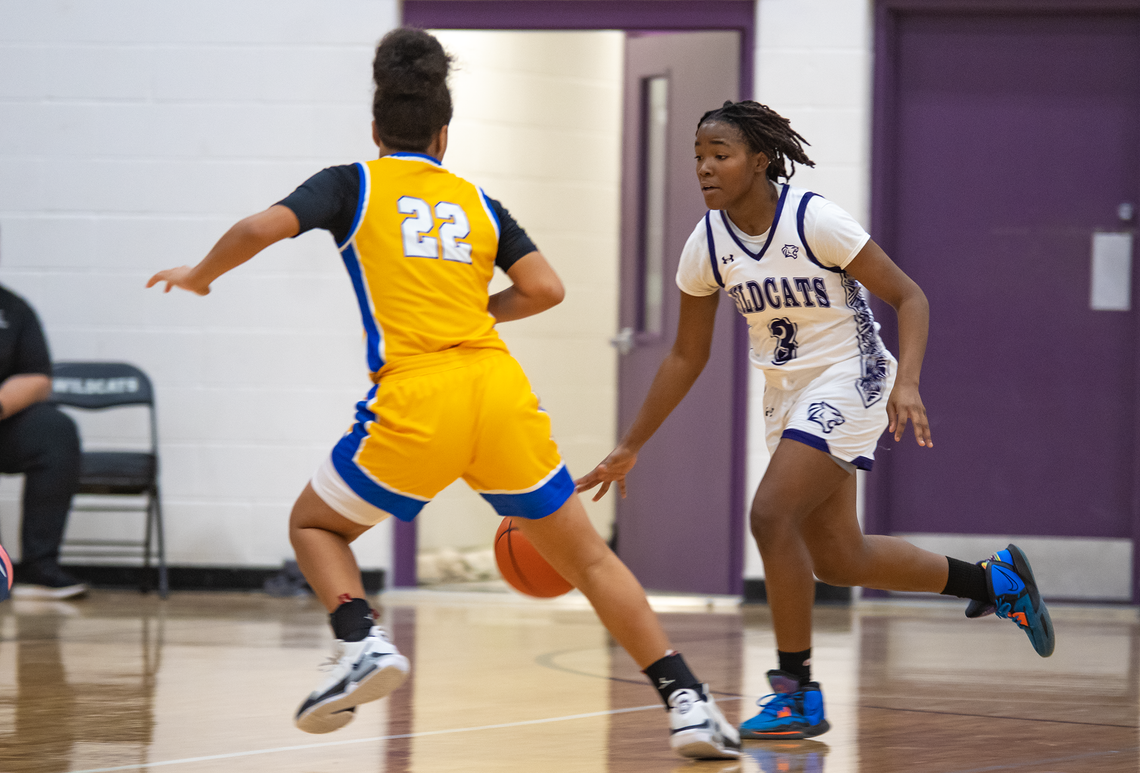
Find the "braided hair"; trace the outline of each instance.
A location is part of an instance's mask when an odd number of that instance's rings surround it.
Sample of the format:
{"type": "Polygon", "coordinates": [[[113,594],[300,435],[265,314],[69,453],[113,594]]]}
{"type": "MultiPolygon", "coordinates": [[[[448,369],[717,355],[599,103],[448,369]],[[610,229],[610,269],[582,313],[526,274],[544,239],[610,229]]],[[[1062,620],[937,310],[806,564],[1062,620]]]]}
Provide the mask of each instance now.
{"type": "Polygon", "coordinates": [[[766,106],[750,100],[738,102],[726,101],[721,108],[706,112],[699,121],[698,127],[711,122],[727,123],[737,128],[753,153],[763,152],[769,159],[766,176],[774,182],[782,178],[789,180],[794,174],[794,167],[796,163],[812,167],[816,165],[806,154],[802,146],[811,144],[791,128],[790,121],[766,106]]]}
{"type": "Polygon", "coordinates": [[[391,150],[422,151],[427,149],[440,129],[452,119],[452,103],[447,81],[453,60],[435,37],[423,30],[412,28],[398,28],[387,33],[377,45],[373,66],[375,89],[372,111],[380,140],[391,150]]]}

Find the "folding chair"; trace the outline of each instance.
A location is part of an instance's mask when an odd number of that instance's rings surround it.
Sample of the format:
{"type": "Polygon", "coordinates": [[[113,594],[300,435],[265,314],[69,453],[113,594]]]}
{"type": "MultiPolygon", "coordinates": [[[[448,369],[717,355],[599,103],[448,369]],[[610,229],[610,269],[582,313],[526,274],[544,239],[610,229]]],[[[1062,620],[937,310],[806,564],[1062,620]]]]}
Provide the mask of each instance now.
{"type": "Polygon", "coordinates": [[[149,588],[152,553],[157,562],[159,595],[165,599],[168,593],[168,582],[165,556],[163,523],[158,478],[158,445],[153,387],[147,375],[131,364],[114,362],[60,362],[53,367],[53,402],[59,405],[90,411],[129,406],[145,406],[149,413],[150,446],[148,451],[83,451],[79,495],[142,496],[143,502],[119,502],[104,505],[78,500],[73,504],[73,511],[118,512],[139,511],[147,514],[143,541],[115,539],[85,539],[65,540],[62,550],[68,557],[143,557],[143,569],[140,590],[146,592],[149,588]]]}

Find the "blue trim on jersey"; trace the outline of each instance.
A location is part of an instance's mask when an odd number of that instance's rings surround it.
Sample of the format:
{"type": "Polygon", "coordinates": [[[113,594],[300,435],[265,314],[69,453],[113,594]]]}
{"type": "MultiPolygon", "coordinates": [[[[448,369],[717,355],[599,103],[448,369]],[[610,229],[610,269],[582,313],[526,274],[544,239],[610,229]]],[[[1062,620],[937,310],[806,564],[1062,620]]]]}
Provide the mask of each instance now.
{"type": "Polygon", "coordinates": [[[351,243],[342,249],[341,254],[352,283],[358,302],[366,335],[366,355],[369,372],[374,373],[379,371],[384,365],[384,361],[380,354],[382,335],[372,311],[371,304],[364,282],[362,269],[356,250],[356,243],[351,243]]]}
{"type": "Polygon", "coordinates": [[[718,265],[718,257],[715,245],[715,241],[711,224],[711,211],[706,213],[705,219],[707,236],[708,248],[714,279],[723,290],[725,285],[721,276],[718,265]]]}
{"type": "Polygon", "coordinates": [[[403,152],[389,153],[387,157],[399,159],[412,159],[426,161],[438,167],[442,166],[439,160],[425,153],[403,152]]]}
{"type": "Polygon", "coordinates": [[[805,249],[807,256],[812,263],[825,270],[835,273],[842,273],[843,269],[824,265],[817,259],[810,247],[806,239],[805,230],[805,218],[807,205],[811,198],[819,196],[820,195],[812,192],[807,192],[802,198],[797,211],[797,229],[800,240],[805,249]]]}
{"type": "Polygon", "coordinates": [[[482,497],[493,507],[500,516],[509,516],[522,517],[533,520],[544,518],[559,509],[574,493],[575,485],[566,467],[562,465],[560,469],[543,485],[532,491],[514,494],[510,493],[481,493],[482,497]]]}
{"type": "Polygon", "coordinates": [[[368,176],[366,167],[362,163],[358,162],[353,165],[357,167],[359,178],[359,186],[357,208],[355,215],[350,228],[343,242],[337,245],[338,249],[342,249],[345,245],[349,243],[355,235],[361,223],[368,199],[368,176]]]}
{"type": "Polygon", "coordinates": [[[331,456],[334,468],[348,486],[359,496],[370,504],[404,521],[412,521],[427,503],[427,501],[398,493],[379,485],[364,473],[356,463],[354,458],[360,446],[368,436],[367,425],[376,420],[376,415],[367,408],[368,404],[375,396],[379,385],[374,385],[365,399],[357,403],[357,420],[348,434],[344,435],[334,447],[331,456]]]}
{"type": "Polygon", "coordinates": [[[859,456],[852,460],[851,462],[856,468],[867,471],[871,471],[874,463],[873,459],[863,456],[859,456]]]}
{"type": "Polygon", "coordinates": [[[781,438],[787,438],[804,444],[828,454],[832,454],[826,440],[801,430],[788,428],[782,433],[781,438]]]}
{"type": "Polygon", "coordinates": [[[501,237],[501,224],[497,215],[491,203],[490,199],[482,188],[477,188],[486,212],[493,224],[495,229],[497,239],[501,237]]]}
{"type": "Polygon", "coordinates": [[[769,227],[767,239],[758,253],[752,253],[738,237],[725,211],[721,211],[722,218],[727,231],[740,248],[755,261],[760,261],[771,243],[777,226],[780,219],[790,185],[783,185],[771,226],[769,227]]]}

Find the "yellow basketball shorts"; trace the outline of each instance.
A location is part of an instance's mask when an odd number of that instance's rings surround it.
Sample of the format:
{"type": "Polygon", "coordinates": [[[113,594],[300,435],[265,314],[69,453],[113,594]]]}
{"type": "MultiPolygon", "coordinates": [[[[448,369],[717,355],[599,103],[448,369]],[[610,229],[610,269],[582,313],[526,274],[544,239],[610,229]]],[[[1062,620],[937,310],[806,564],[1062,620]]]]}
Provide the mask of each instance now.
{"type": "Polygon", "coordinates": [[[574,484],[551,437],[551,424],[519,363],[506,352],[490,349],[452,349],[442,353],[416,356],[414,366],[403,365],[395,373],[384,375],[357,406],[355,423],[334,448],[311,480],[315,492],[338,513],[361,525],[373,525],[390,515],[409,522],[440,491],[460,476],[501,515],[540,519],[559,509],[574,492],[574,484]]]}

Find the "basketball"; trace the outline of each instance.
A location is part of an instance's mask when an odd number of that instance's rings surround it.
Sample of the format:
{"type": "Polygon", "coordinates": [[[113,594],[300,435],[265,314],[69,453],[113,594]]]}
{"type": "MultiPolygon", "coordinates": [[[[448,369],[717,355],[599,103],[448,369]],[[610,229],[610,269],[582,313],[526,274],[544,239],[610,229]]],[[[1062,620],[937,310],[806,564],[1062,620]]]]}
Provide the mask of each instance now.
{"type": "Polygon", "coordinates": [[[495,539],[495,557],[501,575],[510,586],[524,595],[541,598],[549,598],[563,595],[573,587],[544,559],[513,522],[512,517],[504,517],[498,529],[495,539]]]}
{"type": "Polygon", "coordinates": [[[6,600],[10,596],[10,591],[13,581],[13,571],[10,558],[4,549],[0,544],[0,601],[6,600]]]}

